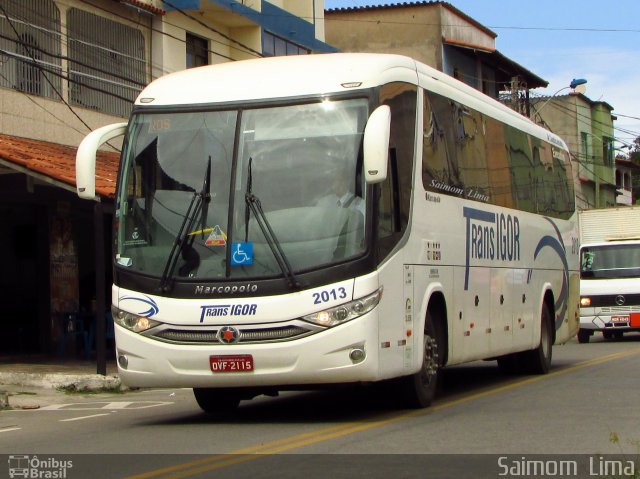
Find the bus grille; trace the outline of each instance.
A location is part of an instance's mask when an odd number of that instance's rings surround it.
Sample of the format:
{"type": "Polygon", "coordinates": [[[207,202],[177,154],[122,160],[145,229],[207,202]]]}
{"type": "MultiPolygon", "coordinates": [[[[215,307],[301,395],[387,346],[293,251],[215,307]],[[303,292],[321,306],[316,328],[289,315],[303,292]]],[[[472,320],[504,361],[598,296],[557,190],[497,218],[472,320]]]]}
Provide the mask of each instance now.
{"type": "Polygon", "coordinates": [[[619,313],[630,313],[638,309],[638,306],[615,306],[611,307],[602,307],[601,310],[602,313],[608,313],[612,314],[619,313]]]}
{"type": "MultiPolygon", "coordinates": [[[[286,325],[288,326],[272,327],[265,326],[261,327],[252,326],[250,327],[238,327],[238,340],[233,344],[243,344],[276,342],[297,339],[318,332],[314,327],[305,327],[298,325],[286,325]]],[[[218,335],[218,329],[204,328],[200,329],[167,327],[169,328],[154,332],[149,337],[168,342],[184,344],[225,344],[220,341],[218,335]]]]}

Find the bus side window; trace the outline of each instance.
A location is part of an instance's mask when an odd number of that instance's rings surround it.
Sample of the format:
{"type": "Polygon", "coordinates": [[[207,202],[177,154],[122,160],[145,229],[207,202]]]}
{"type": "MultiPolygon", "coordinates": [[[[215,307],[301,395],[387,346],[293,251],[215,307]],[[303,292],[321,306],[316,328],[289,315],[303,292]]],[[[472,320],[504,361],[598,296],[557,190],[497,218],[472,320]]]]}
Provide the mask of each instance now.
{"type": "Polygon", "coordinates": [[[423,114],[424,121],[423,142],[422,175],[423,185],[427,190],[460,196],[465,191],[456,157],[456,140],[459,136],[464,137],[464,127],[462,123],[458,124],[454,123],[455,104],[450,100],[439,95],[425,90],[423,114]]]}
{"type": "Polygon", "coordinates": [[[525,211],[536,212],[532,189],[533,179],[531,176],[534,163],[530,137],[526,133],[511,126],[505,125],[505,136],[508,159],[511,173],[512,193],[515,208],[525,211]]]}
{"type": "Polygon", "coordinates": [[[380,185],[380,191],[378,203],[378,235],[380,239],[389,238],[395,233],[400,231],[398,214],[397,175],[397,168],[395,158],[395,149],[390,149],[387,179],[380,185]]]}
{"type": "Polygon", "coordinates": [[[400,240],[408,224],[410,211],[412,189],[414,156],[417,98],[417,89],[414,85],[398,82],[382,86],[380,90],[380,103],[391,106],[391,126],[389,160],[388,173],[386,181],[379,185],[380,193],[378,200],[378,233],[379,243],[378,250],[380,260],[384,259],[390,253],[400,240]]]}

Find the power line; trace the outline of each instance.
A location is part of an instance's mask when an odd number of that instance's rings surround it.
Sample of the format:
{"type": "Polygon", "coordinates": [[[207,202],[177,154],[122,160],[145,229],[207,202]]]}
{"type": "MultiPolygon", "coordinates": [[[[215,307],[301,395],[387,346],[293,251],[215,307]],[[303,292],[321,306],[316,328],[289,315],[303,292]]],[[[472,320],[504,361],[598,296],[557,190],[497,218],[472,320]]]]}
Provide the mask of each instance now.
{"type": "MultiPolygon", "coordinates": [[[[88,84],[74,79],[67,74],[59,73],[52,69],[41,65],[41,64],[38,60],[32,59],[29,63],[33,65],[43,73],[48,73],[64,80],[71,84],[76,84],[81,86],[113,97],[126,102],[132,102],[131,98],[124,97],[112,92],[88,84]]],[[[0,53],[8,56],[19,57],[19,56],[7,51],[0,49],[0,53]]],[[[58,91],[54,90],[57,95],[60,95],[58,91]]],[[[126,86],[124,85],[115,84],[118,86],[126,86]]],[[[77,76],[77,73],[73,74],[77,76]]]]}
{"type": "Polygon", "coordinates": [[[620,33],[640,33],[640,30],[632,29],[599,28],[594,28],[578,27],[574,28],[562,27],[530,27],[508,26],[488,26],[488,28],[493,29],[527,30],[542,31],[558,31],[581,32],[586,32],[603,33],[607,32],[620,33]]]}
{"type": "MultiPolygon", "coordinates": [[[[27,98],[31,102],[38,107],[50,115],[61,123],[72,129],[78,133],[84,136],[86,133],[67,123],[64,119],[60,118],[46,108],[42,105],[34,100],[30,95],[25,92],[18,90],[18,92],[27,98]]],[[[12,83],[9,79],[0,72],[0,78],[2,78],[9,83],[12,83]]]]}
{"type": "MultiPolygon", "coordinates": [[[[588,156],[586,152],[585,153],[575,152],[571,151],[571,155],[577,163],[592,175],[594,179],[595,179],[601,183],[609,183],[609,180],[601,176],[595,171],[591,165],[595,166],[594,160],[596,159],[595,155],[588,156]]],[[[552,102],[552,108],[560,109],[561,112],[574,114],[573,110],[563,105],[552,102]]],[[[578,116],[588,117],[577,112],[574,113],[578,116]]],[[[577,139],[577,135],[575,135],[577,139]]],[[[603,165],[603,167],[607,165],[603,165]]]]}
{"type": "MultiPolygon", "coordinates": [[[[0,37],[24,48],[39,52],[53,59],[65,60],[71,65],[78,65],[92,70],[92,72],[101,73],[109,77],[103,78],[77,72],[73,73],[74,78],[70,77],[71,71],[66,76],[54,70],[61,67],[55,64],[48,65],[37,59],[32,55],[25,57],[14,52],[5,50],[0,50],[4,55],[16,58],[18,61],[30,64],[34,67],[65,80],[72,84],[76,84],[112,97],[130,104],[134,100],[129,97],[124,97],[114,92],[90,85],[79,77],[92,78],[103,83],[110,83],[121,88],[132,88],[137,95],[146,84],[118,74],[70,57],[54,53],[46,49],[25,43],[17,33],[15,27],[13,27],[15,38],[0,34],[0,37]],[[118,79],[122,83],[114,82],[110,78],[118,79]]],[[[5,17],[7,22],[16,21],[30,28],[37,28],[43,33],[52,37],[54,41],[68,41],[69,37],[33,24],[33,19],[20,19],[15,16],[9,17],[5,10],[5,17]]],[[[84,42],[89,46],[99,49],[105,49],[106,47],[93,43],[84,42]]],[[[44,19],[37,11],[31,9],[25,11],[34,14],[34,18],[40,17],[44,19]]],[[[94,64],[99,59],[93,54],[94,64]]],[[[8,83],[12,84],[11,80],[4,77],[8,83]]],[[[145,59],[137,59],[142,62],[147,63],[145,59]]],[[[93,58],[86,55],[82,58],[93,58]]],[[[55,93],[60,97],[60,92],[55,93]]],[[[121,51],[115,53],[121,55],[121,51]]]]}
{"type": "MultiPolygon", "coordinates": [[[[148,25],[137,22],[129,17],[111,10],[95,4],[87,0],[79,0],[87,5],[104,12],[108,13],[136,26],[167,37],[182,43],[186,43],[185,39],[157,29],[152,27],[151,24],[148,25]]],[[[33,23],[34,18],[40,17],[45,22],[50,21],[49,17],[42,14],[35,9],[22,6],[24,11],[28,12],[34,17],[31,19],[16,19],[28,27],[38,29],[51,37],[55,35],[62,44],[68,44],[68,35],[64,36],[57,32],[53,32],[33,23]]],[[[135,58],[134,60],[146,63],[155,70],[164,74],[173,72],[150,60],[148,61],[143,58],[135,58]]],[[[233,61],[234,59],[224,54],[208,48],[207,52],[211,54],[228,60],[233,61]]],[[[210,42],[230,48],[234,48],[233,46],[212,38],[211,37],[210,42]]],[[[97,43],[85,43],[89,46],[95,47],[97,49],[105,49],[106,47],[97,43]]],[[[175,28],[186,31],[185,28],[173,24],[164,20],[166,24],[175,28]]],[[[99,59],[93,52],[88,58],[99,59]]],[[[67,57],[66,60],[78,62],[67,57]]],[[[50,52],[44,52],[47,54],[52,55],[50,52]]],[[[84,65],[90,68],[96,68],[86,65],[84,65]]],[[[122,55],[122,51],[117,53],[122,55]]],[[[59,25],[65,26],[63,23],[59,25]]]]}
{"type": "MultiPolygon", "coordinates": [[[[345,14],[358,13],[362,11],[368,11],[377,7],[384,8],[387,6],[370,6],[372,7],[354,8],[349,7],[333,9],[325,9],[325,21],[334,21],[360,23],[369,23],[381,25],[401,25],[420,26],[443,27],[468,28],[477,29],[475,25],[448,24],[435,22],[424,22],[376,19],[338,18],[331,19],[330,15],[334,13],[341,14],[345,14]]],[[[482,25],[489,29],[516,30],[553,31],[608,33],[640,33],[640,29],[601,28],[589,27],[548,27],[526,26],[504,25],[482,25]]],[[[403,5],[393,5],[397,7],[403,5]]]]}
{"type": "MultiPolygon", "coordinates": [[[[46,81],[59,98],[67,107],[78,120],[91,132],[92,129],[80,116],[69,104],[63,97],[62,95],[53,84],[46,74],[46,73],[37,62],[35,58],[31,52],[31,48],[23,42],[20,43],[25,47],[25,50],[42,73],[46,81]]],[[[16,36],[16,38],[20,38],[20,36],[14,25],[12,21],[9,17],[3,5],[0,3],[0,8],[11,28],[16,36]]]]}
{"type": "Polygon", "coordinates": [[[176,6],[168,0],[162,0],[163,4],[165,4],[174,9],[186,17],[194,21],[205,28],[240,46],[248,51],[258,57],[263,57],[263,54],[240,42],[232,38],[220,31],[214,28],[197,18],[187,13],[183,10],[176,6]]]}
{"type": "MultiPolygon", "coordinates": [[[[87,128],[92,129],[82,119],[62,96],[60,92],[51,82],[48,75],[52,75],[64,79],[70,84],[76,84],[88,89],[107,95],[130,104],[132,99],[98,87],[87,84],[77,76],[81,74],[76,72],[72,79],[69,72],[65,75],[54,70],[60,66],[55,62],[49,65],[34,57],[33,52],[37,52],[48,57],[88,68],[97,73],[103,74],[126,83],[112,83],[117,86],[132,88],[135,84],[137,93],[146,85],[132,79],[83,62],[34,45],[28,44],[21,38],[13,22],[18,22],[30,29],[34,28],[46,36],[52,37],[53,41],[63,43],[70,40],[69,36],[39,25],[34,25],[34,19],[41,18],[41,24],[45,25],[52,21],[48,16],[44,16],[38,11],[31,8],[22,8],[22,12],[31,14],[32,18],[21,19],[19,13],[14,10],[10,16],[4,7],[2,9],[3,15],[13,31],[16,39],[0,34],[1,38],[20,46],[28,53],[29,58],[14,52],[0,49],[0,53],[14,58],[39,70],[55,94],[87,128]]],[[[115,13],[98,6],[86,0],[81,0],[86,4],[114,15],[115,13]]],[[[185,44],[185,40],[159,31],[145,25],[150,31],[157,31],[185,44]]],[[[208,51],[229,60],[233,58],[208,49],[208,51]]],[[[95,43],[87,43],[87,45],[98,49],[106,48],[95,43]]],[[[94,77],[95,81],[110,82],[107,78],[94,77]]],[[[210,41],[232,48],[236,48],[216,40],[212,39],[210,41]]],[[[12,81],[3,75],[4,80],[10,85],[14,85],[12,81]]],[[[129,18],[115,14],[131,23],[129,18]]],[[[92,51],[94,62],[98,59],[92,51]]],[[[137,60],[147,63],[146,59],[142,58],[137,60]]],[[[210,29],[215,32],[227,37],[216,30],[210,29]]],[[[116,54],[120,55],[123,53],[116,50],[116,54]]],[[[244,45],[239,42],[234,42],[240,45],[244,45]]],[[[57,22],[58,27],[62,24],[57,22]]],[[[82,58],[92,58],[85,56],[82,58]]]]}
{"type": "Polygon", "coordinates": [[[616,112],[615,115],[618,116],[622,117],[627,118],[638,120],[640,120],[640,117],[638,117],[626,115],[619,113],[616,112]]]}
{"type": "MultiPolygon", "coordinates": [[[[97,9],[131,22],[132,20],[122,15],[97,5],[88,0],[80,0],[80,1],[97,9]]],[[[145,26],[150,32],[156,33],[186,44],[186,40],[166,32],[157,29],[150,26],[145,26]]],[[[232,45],[227,44],[215,39],[211,38],[210,41],[214,43],[246,53],[246,51],[238,49],[232,45]]],[[[224,58],[231,61],[234,61],[234,59],[223,54],[207,48],[208,53],[224,58]]],[[[187,32],[186,28],[174,24],[164,19],[163,22],[167,25],[183,31],[187,32]]],[[[164,73],[171,73],[171,71],[162,69],[160,70],[164,73]]],[[[157,64],[150,63],[155,68],[159,68],[157,64]]]]}
{"type": "MultiPolygon", "coordinates": [[[[107,70],[102,69],[99,67],[90,65],[77,59],[62,55],[52,53],[40,47],[29,44],[29,47],[50,57],[76,64],[96,71],[127,82],[133,84],[142,88],[147,84],[139,82],[132,79],[107,70]]],[[[7,36],[0,34],[0,38],[25,46],[24,41],[17,39],[17,40],[7,36]]],[[[4,50],[0,50],[1,53],[11,56],[20,56],[12,52],[4,50]]]]}
{"type": "MultiPolygon", "coordinates": [[[[640,132],[633,132],[633,131],[611,125],[581,113],[576,109],[575,111],[560,102],[550,101],[551,107],[564,110],[566,112],[570,113],[587,120],[591,123],[599,124],[607,129],[611,127],[615,130],[625,133],[633,135],[634,134],[640,135],[640,132]]],[[[536,92],[531,92],[532,96],[542,99],[547,97],[543,95],[538,95],[534,93],[536,92]]],[[[536,110],[535,114],[542,118],[538,110],[536,110]]],[[[536,105],[534,101],[531,106],[535,109],[536,105]]]]}

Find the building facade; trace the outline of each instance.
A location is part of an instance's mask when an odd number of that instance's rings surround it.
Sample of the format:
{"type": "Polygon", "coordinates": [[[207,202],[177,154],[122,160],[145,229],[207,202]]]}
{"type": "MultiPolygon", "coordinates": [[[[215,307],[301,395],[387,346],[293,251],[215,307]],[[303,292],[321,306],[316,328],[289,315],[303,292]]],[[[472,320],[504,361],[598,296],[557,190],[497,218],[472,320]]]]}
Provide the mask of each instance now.
{"type": "Polygon", "coordinates": [[[75,192],[75,150],[88,132],[110,123],[125,121],[131,112],[133,101],[144,86],[157,77],[190,67],[267,56],[330,52],[336,50],[324,41],[324,1],[315,0],[1,0],[0,11],[0,246],[6,254],[5,274],[0,275],[0,289],[6,299],[0,321],[0,358],[16,354],[93,355],[96,318],[110,307],[111,259],[111,228],[115,182],[118,164],[118,144],[98,158],[95,202],[79,200],[75,192]]]}
{"type": "Polygon", "coordinates": [[[143,87],[155,78],[189,67],[266,56],[336,51],[324,41],[323,1],[313,0],[278,1],[194,0],[103,0],[90,2],[83,0],[3,0],[0,10],[0,46],[4,59],[0,64],[0,87],[3,91],[0,107],[0,133],[76,146],[89,130],[128,117],[132,102],[143,87]]]}
{"type": "Polygon", "coordinates": [[[615,174],[617,193],[616,201],[618,205],[632,205],[637,203],[637,179],[640,174],[640,166],[625,156],[620,155],[615,158],[615,174]]]}
{"type": "Polygon", "coordinates": [[[416,1],[391,5],[385,4],[377,6],[336,8],[325,11],[325,35],[329,43],[346,52],[370,52],[402,54],[411,57],[435,68],[473,87],[494,98],[502,100],[514,109],[528,116],[529,110],[529,89],[547,86],[547,82],[499,52],[496,47],[497,34],[445,1],[416,1]]]}

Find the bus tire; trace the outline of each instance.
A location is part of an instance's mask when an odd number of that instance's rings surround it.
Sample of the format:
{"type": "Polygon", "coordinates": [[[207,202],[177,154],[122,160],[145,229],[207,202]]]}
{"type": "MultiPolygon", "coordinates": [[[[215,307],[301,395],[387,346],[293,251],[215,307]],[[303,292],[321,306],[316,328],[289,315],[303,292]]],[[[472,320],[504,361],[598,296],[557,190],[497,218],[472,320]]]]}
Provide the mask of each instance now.
{"type": "Polygon", "coordinates": [[[578,332],[577,337],[578,341],[580,344],[584,344],[589,343],[591,333],[589,330],[580,328],[578,332]]]}
{"type": "Polygon", "coordinates": [[[521,353],[512,353],[510,354],[504,355],[497,358],[498,367],[501,373],[506,374],[517,374],[521,373],[522,369],[521,360],[521,353]]]}
{"type": "Polygon", "coordinates": [[[549,370],[551,365],[553,338],[552,314],[549,307],[545,304],[543,304],[541,315],[541,327],[540,342],[537,347],[529,351],[523,352],[525,371],[532,374],[546,374],[549,370]]]}
{"type": "Polygon", "coordinates": [[[434,320],[431,311],[427,311],[423,337],[424,353],[422,363],[420,370],[416,373],[403,379],[404,381],[404,397],[406,405],[413,408],[424,408],[430,406],[435,397],[441,368],[443,364],[444,353],[443,348],[445,347],[442,335],[434,320]]]}
{"type": "Polygon", "coordinates": [[[240,393],[232,389],[202,388],[194,388],[193,391],[196,401],[201,409],[208,414],[218,415],[234,411],[238,406],[241,399],[240,393]]]}

